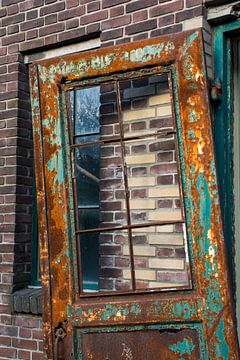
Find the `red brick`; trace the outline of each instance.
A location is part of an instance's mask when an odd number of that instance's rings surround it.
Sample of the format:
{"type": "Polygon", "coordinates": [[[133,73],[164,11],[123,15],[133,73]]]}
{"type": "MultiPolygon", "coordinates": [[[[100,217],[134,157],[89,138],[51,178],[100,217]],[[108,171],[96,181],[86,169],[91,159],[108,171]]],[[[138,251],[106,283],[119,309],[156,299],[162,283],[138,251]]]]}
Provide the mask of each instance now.
{"type": "Polygon", "coordinates": [[[57,42],[57,35],[51,35],[47,37],[45,37],[44,41],[45,45],[49,45],[56,44],[57,42]]]}
{"type": "Polygon", "coordinates": [[[151,19],[153,20],[149,20],[135,24],[131,25],[126,27],[125,30],[126,35],[130,35],[145,31],[148,31],[156,28],[157,26],[157,20],[155,19],[151,19]]]}
{"type": "Polygon", "coordinates": [[[31,30],[33,31],[28,31],[26,34],[26,39],[28,40],[33,39],[38,37],[38,30],[31,30]]]}

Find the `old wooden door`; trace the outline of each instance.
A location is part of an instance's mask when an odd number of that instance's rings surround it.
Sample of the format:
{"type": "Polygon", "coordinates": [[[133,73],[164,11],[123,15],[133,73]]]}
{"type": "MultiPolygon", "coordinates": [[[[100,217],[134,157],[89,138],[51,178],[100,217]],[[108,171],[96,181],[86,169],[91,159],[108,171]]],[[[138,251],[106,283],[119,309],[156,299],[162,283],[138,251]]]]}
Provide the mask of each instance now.
{"type": "Polygon", "coordinates": [[[194,31],[72,55],[33,64],[30,68],[32,96],[41,256],[41,268],[43,292],[45,349],[48,359],[115,359],[153,360],[159,359],[239,359],[231,294],[229,289],[214,159],[208,99],[208,93],[201,32],[194,31]]]}

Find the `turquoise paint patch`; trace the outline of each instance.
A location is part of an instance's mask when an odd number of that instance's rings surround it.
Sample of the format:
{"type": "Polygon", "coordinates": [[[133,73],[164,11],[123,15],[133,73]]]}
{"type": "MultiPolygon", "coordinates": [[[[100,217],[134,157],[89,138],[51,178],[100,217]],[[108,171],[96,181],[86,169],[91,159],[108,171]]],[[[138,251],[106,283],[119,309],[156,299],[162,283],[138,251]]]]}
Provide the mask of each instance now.
{"type": "Polygon", "coordinates": [[[177,344],[171,345],[170,344],[169,349],[177,353],[181,356],[186,355],[191,355],[195,347],[192,341],[192,339],[188,339],[186,338],[181,342],[177,342],[177,344]]]}
{"type": "Polygon", "coordinates": [[[216,334],[218,341],[219,342],[215,342],[215,353],[217,358],[229,359],[229,348],[225,338],[224,331],[224,322],[222,318],[221,318],[217,329],[216,334]]]}
{"type": "Polygon", "coordinates": [[[193,129],[189,129],[191,130],[188,130],[188,138],[190,139],[194,139],[195,137],[195,133],[193,129]]]}
{"type": "Polygon", "coordinates": [[[191,109],[189,115],[189,122],[192,123],[197,121],[198,117],[196,113],[195,113],[193,109],[191,109]]]}

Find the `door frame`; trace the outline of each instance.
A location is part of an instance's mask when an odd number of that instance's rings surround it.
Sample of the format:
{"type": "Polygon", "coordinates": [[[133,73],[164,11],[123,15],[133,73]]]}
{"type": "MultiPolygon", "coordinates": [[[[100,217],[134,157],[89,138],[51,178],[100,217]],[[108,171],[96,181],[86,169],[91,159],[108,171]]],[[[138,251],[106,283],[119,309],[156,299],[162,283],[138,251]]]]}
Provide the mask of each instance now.
{"type": "MultiPolygon", "coordinates": [[[[43,60],[30,66],[30,73],[35,149],[40,238],[41,268],[43,291],[43,318],[45,349],[48,359],[57,358],[54,348],[58,340],[59,330],[64,326],[66,344],[73,348],[73,331],[86,331],[95,331],[96,327],[110,327],[115,331],[118,326],[146,324],[159,324],[165,328],[172,328],[176,323],[186,328],[193,327],[198,331],[199,325],[204,335],[198,339],[207,343],[201,345],[205,353],[202,357],[238,359],[238,349],[231,295],[228,283],[228,275],[216,177],[206,73],[204,65],[202,30],[195,30],[88,52],[80,54],[69,55],[51,60],[43,60]],[[163,293],[158,293],[98,298],[78,298],[77,293],[77,258],[74,237],[74,212],[71,179],[71,165],[68,139],[65,135],[67,131],[67,117],[63,87],[66,82],[80,80],[87,75],[91,77],[127,70],[139,69],[146,66],[171,66],[176,120],[178,125],[178,139],[180,146],[180,164],[182,173],[186,220],[192,269],[193,290],[180,291],[170,290],[163,293]]],[[[66,359],[71,359],[73,355],[70,349],[66,359]]]]}
{"type": "MultiPolygon", "coordinates": [[[[216,154],[216,161],[218,176],[220,200],[222,211],[224,236],[226,245],[228,264],[230,272],[231,285],[234,295],[236,294],[236,286],[235,257],[235,244],[234,240],[235,236],[234,231],[234,210],[232,206],[234,202],[233,181],[233,134],[234,112],[234,81],[233,68],[234,50],[232,45],[232,41],[236,37],[240,38],[240,20],[239,19],[226,23],[218,25],[214,28],[214,79],[218,78],[222,85],[222,95],[220,100],[214,104],[214,142],[216,154]]],[[[238,324],[238,331],[240,331],[240,324],[238,324]]],[[[237,299],[235,295],[235,304],[237,299]]]]}

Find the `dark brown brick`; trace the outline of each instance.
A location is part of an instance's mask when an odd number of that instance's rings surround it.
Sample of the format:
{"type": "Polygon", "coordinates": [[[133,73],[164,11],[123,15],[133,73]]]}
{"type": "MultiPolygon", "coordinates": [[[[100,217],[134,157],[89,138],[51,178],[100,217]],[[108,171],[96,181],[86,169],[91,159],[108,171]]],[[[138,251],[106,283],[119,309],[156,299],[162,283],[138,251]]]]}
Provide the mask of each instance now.
{"type": "Polygon", "coordinates": [[[133,23],[138,22],[140,22],[147,19],[148,18],[148,14],[147,10],[143,10],[138,12],[137,12],[132,15],[133,17],[133,23]]]}
{"type": "Polygon", "coordinates": [[[31,11],[27,12],[27,20],[31,20],[37,18],[38,16],[38,11],[36,10],[31,11]]]}
{"type": "MultiPolygon", "coordinates": [[[[123,35],[123,29],[116,29],[114,30],[106,31],[101,34],[101,40],[104,41],[110,40],[113,39],[120,37],[124,36],[123,35]]],[[[104,122],[107,123],[106,121],[104,122]]],[[[106,115],[105,118],[106,119],[106,115]]]]}
{"type": "Polygon", "coordinates": [[[54,33],[60,32],[64,30],[65,24],[63,23],[58,23],[56,24],[55,24],[47,26],[44,27],[39,30],[39,35],[40,37],[53,34],[54,33]]]}
{"type": "Polygon", "coordinates": [[[42,39],[35,39],[37,40],[30,41],[20,44],[20,51],[25,51],[38,48],[44,46],[44,40],[42,39]]]}
{"type": "Polygon", "coordinates": [[[23,42],[25,39],[25,35],[24,33],[20,33],[18,34],[12,35],[7,37],[2,40],[2,45],[5,46],[11,44],[20,43],[18,42],[23,42]]]}
{"type": "Polygon", "coordinates": [[[178,11],[183,9],[183,4],[184,6],[183,0],[178,0],[176,1],[172,1],[170,6],[169,4],[159,5],[150,9],[149,13],[150,15],[150,17],[154,17],[163,15],[168,14],[171,12],[173,12],[178,11]]]}
{"type": "Polygon", "coordinates": [[[174,15],[172,14],[165,16],[159,18],[158,23],[159,28],[170,25],[174,23],[174,15]]]}
{"type": "Polygon", "coordinates": [[[44,25],[44,19],[42,18],[37,19],[31,20],[27,22],[21,24],[20,27],[21,31],[25,31],[40,27],[44,25]]]}
{"type": "Polygon", "coordinates": [[[63,1],[52,5],[51,5],[43,7],[40,10],[40,15],[43,16],[47,15],[48,14],[59,12],[65,9],[65,2],[63,1]]]}
{"type": "Polygon", "coordinates": [[[125,25],[126,25],[130,24],[131,20],[131,16],[129,15],[124,15],[126,16],[117,17],[113,19],[112,19],[102,22],[102,27],[101,25],[102,30],[113,29],[111,28],[121,27],[125,25]]]}
{"type": "Polygon", "coordinates": [[[62,33],[58,35],[58,41],[62,42],[63,41],[71,40],[72,39],[76,39],[78,37],[83,37],[85,34],[85,28],[83,27],[78,29],[65,32],[62,33]]]}
{"type": "Polygon", "coordinates": [[[176,22],[179,22],[196,17],[204,15],[203,14],[203,6],[198,6],[198,7],[187,10],[181,12],[176,14],[176,22]]]}
{"type": "MultiPolygon", "coordinates": [[[[52,14],[45,17],[45,25],[49,25],[57,22],[57,14],[52,14]]],[[[40,26],[42,26],[41,24],[40,26]]]]}
{"type": "Polygon", "coordinates": [[[119,16],[124,14],[124,6],[120,6],[112,8],[110,10],[110,17],[114,17],[119,16]]]}
{"type": "Polygon", "coordinates": [[[129,0],[113,0],[115,1],[111,0],[103,0],[102,3],[102,7],[105,8],[110,8],[110,7],[125,3],[131,1],[129,0]]]}
{"type": "Polygon", "coordinates": [[[10,15],[17,14],[19,10],[19,6],[16,4],[11,6],[10,5],[7,9],[7,11],[8,15],[10,15]]]}
{"type": "Polygon", "coordinates": [[[6,9],[0,9],[0,18],[1,18],[7,15],[7,13],[6,9]]]}
{"type": "Polygon", "coordinates": [[[9,26],[8,29],[8,35],[14,34],[19,32],[19,25],[11,25],[13,26],[9,26]]]}
{"type": "Polygon", "coordinates": [[[196,6],[201,5],[203,4],[203,0],[186,0],[186,6],[188,7],[192,7],[196,6]]]}
{"type": "Polygon", "coordinates": [[[2,22],[2,26],[7,26],[13,24],[19,23],[24,21],[25,19],[25,14],[23,13],[21,13],[16,15],[10,16],[8,17],[3,19],[2,22]]]}
{"type": "Polygon", "coordinates": [[[151,30],[156,28],[157,26],[157,20],[155,19],[151,19],[153,20],[149,20],[132,25],[126,27],[125,29],[125,33],[128,35],[134,34],[145,31],[151,30]]]}
{"type": "Polygon", "coordinates": [[[93,13],[88,15],[82,16],[80,19],[80,23],[81,25],[85,25],[91,23],[106,19],[107,19],[108,15],[108,11],[106,10],[102,11],[98,11],[97,13],[93,13]]]}
{"type": "Polygon", "coordinates": [[[132,1],[128,4],[126,6],[126,13],[136,11],[144,8],[153,6],[158,4],[158,0],[140,0],[136,1],[132,1]]]}
{"type": "Polygon", "coordinates": [[[164,35],[170,34],[173,33],[181,32],[182,30],[182,24],[176,24],[178,25],[169,26],[171,27],[166,27],[161,29],[157,29],[157,30],[151,32],[151,37],[159,36],[164,35]]]}
{"type": "Polygon", "coordinates": [[[67,9],[69,9],[75,7],[79,5],[79,0],[66,0],[66,5],[67,9]]]}
{"type": "Polygon", "coordinates": [[[72,10],[66,10],[58,14],[58,20],[61,21],[65,20],[79,16],[82,16],[85,12],[85,7],[83,6],[79,6],[79,7],[71,9],[72,10]]]}
{"type": "Polygon", "coordinates": [[[66,27],[67,31],[69,29],[75,28],[79,26],[79,19],[77,18],[73,18],[75,19],[71,19],[66,22],[66,27]]]}
{"type": "Polygon", "coordinates": [[[89,13],[94,11],[98,11],[100,8],[100,1],[96,1],[89,3],[87,6],[87,12],[89,13]]]}
{"type": "Polygon", "coordinates": [[[30,0],[22,2],[20,4],[20,11],[26,11],[32,9],[36,7],[40,7],[44,5],[44,0],[30,0]]]}
{"type": "Polygon", "coordinates": [[[87,26],[86,33],[87,34],[95,33],[100,32],[100,23],[93,23],[95,24],[91,24],[87,26]]]}

